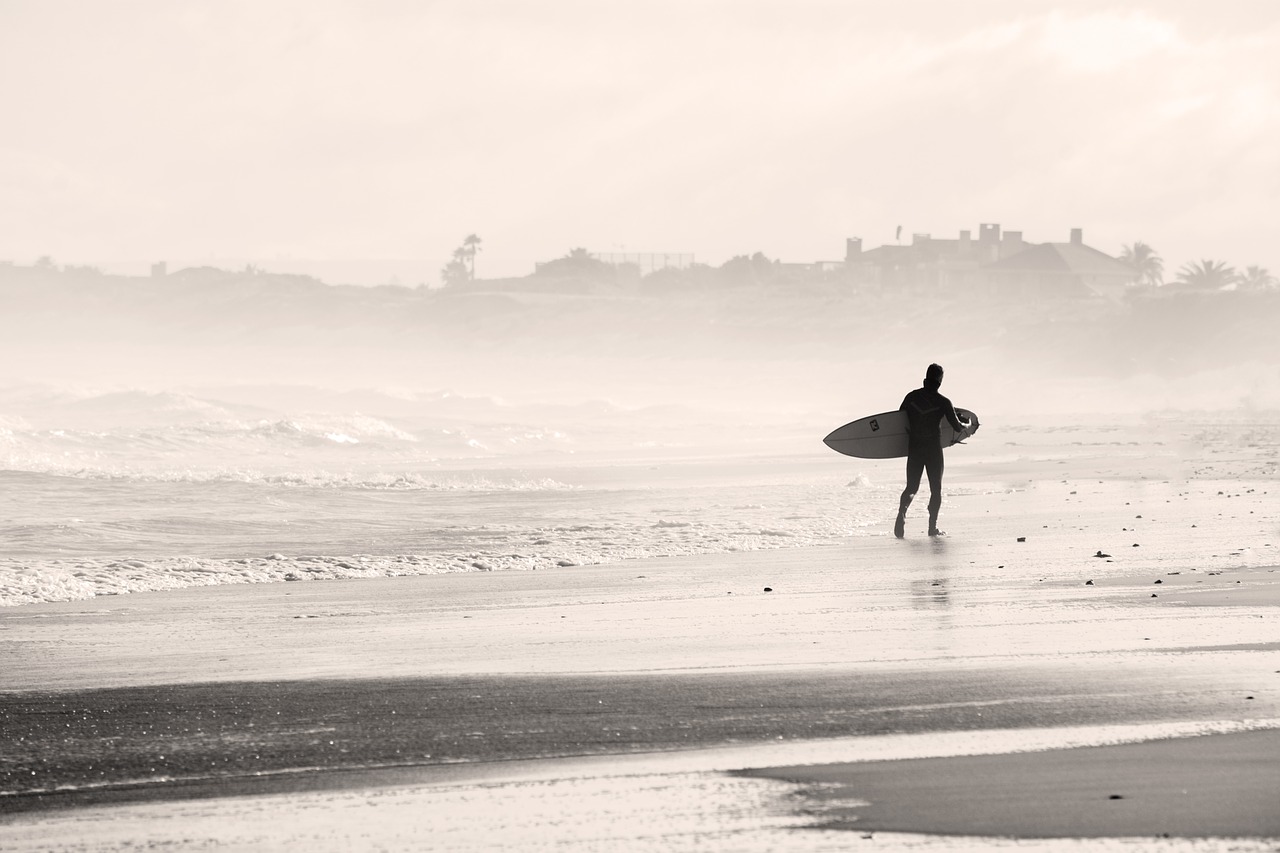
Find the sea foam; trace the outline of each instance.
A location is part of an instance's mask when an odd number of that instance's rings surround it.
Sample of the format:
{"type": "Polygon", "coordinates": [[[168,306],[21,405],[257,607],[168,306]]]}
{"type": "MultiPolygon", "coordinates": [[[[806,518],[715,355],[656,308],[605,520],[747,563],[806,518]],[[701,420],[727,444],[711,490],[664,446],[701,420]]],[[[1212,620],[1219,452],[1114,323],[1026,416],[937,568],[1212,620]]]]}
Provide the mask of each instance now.
{"type": "Polygon", "coordinates": [[[876,493],[848,491],[834,481],[825,487],[773,485],[770,504],[744,505],[740,497],[754,485],[705,485],[674,489],[604,489],[575,486],[547,478],[504,480],[419,481],[413,476],[363,481],[226,483],[85,479],[72,491],[61,478],[9,474],[8,487],[32,495],[26,512],[5,529],[10,555],[0,561],[0,606],[220,584],[326,580],[467,572],[524,571],[658,557],[811,546],[862,533],[878,520],[876,493]],[[105,508],[123,495],[128,502],[105,508]]]}

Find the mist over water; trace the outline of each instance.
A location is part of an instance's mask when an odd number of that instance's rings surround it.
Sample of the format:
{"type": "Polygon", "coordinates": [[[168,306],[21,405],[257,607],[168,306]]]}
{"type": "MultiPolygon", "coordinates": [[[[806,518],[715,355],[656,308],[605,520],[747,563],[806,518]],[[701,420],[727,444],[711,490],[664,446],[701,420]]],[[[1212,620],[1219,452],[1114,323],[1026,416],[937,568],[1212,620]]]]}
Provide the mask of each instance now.
{"type": "MultiPolygon", "coordinates": [[[[1131,412],[1280,406],[1277,353],[1269,338],[1280,316],[1280,292],[1144,295],[1123,299],[966,298],[956,293],[861,295],[839,281],[656,292],[609,282],[578,284],[579,292],[540,292],[528,286],[423,289],[334,287],[302,277],[230,274],[149,279],[28,273],[5,271],[1,380],[11,412],[26,405],[16,393],[35,385],[50,393],[88,397],[106,392],[176,393],[204,402],[156,404],[183,423],[292,414],[305,410],[413,417],[428,407],[457,421],[500,418],[500,405],[586,407],[536,413],[567,428],[590,422],[606,407],[650,409],[649,420],[684,425],[714,414],[736,433],[738,415],[800,424],[894,408],[932,360],[949,368],[944,392],[968,409],[1016,416],[1081,412],[1131,412]],[[443,395],[483,399],[468,407],[443,395]]],[[[87,418],[92,409],[142,405],[119,399],[76,405],[87,418]]]]}
{"type": "Polygon", "coordinates": [[[948,367],[944,393],[982,417],[989,451],[1026,441],[993,434],[1012,425],[1083,426],[1158,412],[1167,421],[1193,410],[1257,411],[1280,407],[1272,330],[1280,313],[1277,293],[1145,294],[1122,300],[957,299],[946,295],[859,294],[840,281],[655,291],[606,279],[568,292],[504,282],[441,290],[338,287],[299,277],[226,273],[135,279],[12,267],[0,272],[6,307],[0,322],[0,451],[7,497],[0,599],[9,604],[197,584],[537,568],[662,555],[812,545],[875,532],[898,486],[896,466],[859,466],[824,449],[820,437],[843,422],[896,407],[933,360],[948,367]]]}

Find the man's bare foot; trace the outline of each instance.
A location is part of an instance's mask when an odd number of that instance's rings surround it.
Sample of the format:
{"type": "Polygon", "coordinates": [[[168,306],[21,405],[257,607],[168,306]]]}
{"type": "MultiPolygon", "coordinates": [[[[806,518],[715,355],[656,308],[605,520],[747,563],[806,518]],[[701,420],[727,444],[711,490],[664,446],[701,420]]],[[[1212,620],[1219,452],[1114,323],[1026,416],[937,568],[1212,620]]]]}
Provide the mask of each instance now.
{"type": "Polygon", "coordinates": [[[941,537],[946,535],[944,531],[942,531],[935,527],[930,529],[927,534],[931,537],[941,537]]]}
{"type": "Polygon", "coordinates": [[[905,537],[905,517],[900,513],[895,520],[894,529],[894,536],[900,539],[905,537]]]}

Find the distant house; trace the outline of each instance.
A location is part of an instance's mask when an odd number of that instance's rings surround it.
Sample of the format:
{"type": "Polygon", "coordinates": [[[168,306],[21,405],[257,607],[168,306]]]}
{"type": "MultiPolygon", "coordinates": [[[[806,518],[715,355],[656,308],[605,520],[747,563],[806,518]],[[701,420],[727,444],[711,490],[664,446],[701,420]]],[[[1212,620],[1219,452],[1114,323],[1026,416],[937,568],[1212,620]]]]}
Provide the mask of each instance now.
{"type": "Polygon", "coordinates": [[[936,239],[927,234],[915,234],[910,245],[887,245],[863,251],[860,238],[846,240],[845,272],[857,288],[871,291],[925,294],[958,288],[981,294],[1074,297],[1094,294],[1115,297],[1136,277],[1133,269],[1100,251],[1083,245],[1081,229],[1072,229],[1070,243],[1035,244],[1024,242],[1021,231],[1001,231],[1000,224],[981,224],[976,241],[968,230],[960,231],[958,239],[936,239]]]}
{"type": "Polygon", "coordinates": [[[1033,245],[1011,256],[982,267],[976,272],[975,283],[993,294],[1025,293],[1035,295],[1080,296],[1099,295],[1117,299],[1137,277],[1135,270],[1128,265],[1083,243],[1081,229],[1072,229],[1070,242],[1033,245]]]}
{"type": "Polygon", "coordinates": [[[909,245],[886,245],[864,251],[859,237],[846,240],[846,269],[854,282],[862,287],[887,292],[895,291],[924,293],[955,285],[970,283],[977,270],[986,265],[1014,255],[1026,248],[1020,231],[1009,231],[1002,235],[999,224],[982,224],[976,241],[969,230],[960,231],[958,239],[937,239],[928,234],[914,234],[909,245]]]}

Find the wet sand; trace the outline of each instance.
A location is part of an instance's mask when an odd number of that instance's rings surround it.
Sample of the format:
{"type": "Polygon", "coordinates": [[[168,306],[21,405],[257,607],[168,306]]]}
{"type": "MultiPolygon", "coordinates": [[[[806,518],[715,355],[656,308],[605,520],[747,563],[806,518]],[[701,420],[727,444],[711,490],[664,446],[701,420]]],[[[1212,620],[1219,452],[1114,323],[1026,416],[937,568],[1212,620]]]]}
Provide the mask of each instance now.
{"type": "Polygon", "coordinates": [[[923,670],[825,668],[819,671],[460,677],[219,683],[68,691],[34,691],[7,697],[1,706],[9,746],[0,768],[0,808],[9,813],[78,807],[91,804],[286,792],[348,787],[357,776],[362,785],[384,787],[430,777],[413,769],[552,758],[654,753],[710,746],[766,744],[777,741],[1016,729],[1233,719],[1247,707],[1250,717],[1280,717],[1280,704],[1274,695],[1248,698],[1233,681],[1201,672],[1195,682],[1167,667],[1108,666],[1095,670],[1065,665],[1023,665],[923,670]]]}
{"type": "Polygon", "coordinates": [[[1027,838],[1170,837],[1191,838],[1280,837],[1280,731],[1271,730],[1009,755],[942,758],[767,769],[742,774],[802,783],[811,809],[823,814],[822,827],[874,832],[904,832],[970,836],[1013,836],[1027,838]]]}
{"type": "Polygon", "coordinates": [[[1080,806],[1059,830],[1069,837],[1148,835],[1158,823],[1143,803],[1169,803],[1179,767],[1192,761],[1221,796],[1154,831],[1189,837],[1278,835],[1258,799],[1274,791],[1274,777],[1248,756],[1280,759],[1273,727],[1280,724],[1280,527],[1270,481],[1154,481],[1098,479],[1095,461],[1058,469],[1063,479],[991,484],[959,471],[945,511],[946,540],[856,536],[832,547],[672,558],[542,571],[193,589],[0,610],[6,669],[0,708],[6,734],[0,841],[7,850],[112,849],[134,843],[201,842],[238,849],[375,847],[416,832],[440,832],[438,849],[498,849],[526,836],[574,849],[837,849],[856,836],[829,827],[1009,836],[1054,834],[1043,824],[999,807],[1014,798],[1031,813],[1056,813],[1059,802],[1080,806]],[[1198,734],[1201,724],[1242,724],[1263,730],[1055,753],[1011,754],[1071,726],[1089,730],[1081,743],[1110,743],[1117,726],[1170,724],[1198,734]],[[642,773],[624,756],[706,756],[726,746],[748,749],[741,756],[683,770],[660,764],[642,773]],[[979,774],[992,786],[931,824],[918,803],[959,792],[979,774]],[[724,770],[796,765],[790,754],[749,751],[779,744],[817,744],[800,770],[764,771],[764,777],[725,777],[724,770]],[[313,839],[309,821],[341,806],[361,829],[329,822],[333,843],[313,839]],[[928,766],[894,750],[904,737],[936,738],[928,766]],[[846,758],[836,743],[885,748],[892,762],[846,758]],[[528,787],[518,779],[533,764],[559,786],[528,787]],[[1126,798],[1102,803],[1108,822],[1087,808],[1102,789],[1126,798]],[[629,812],[607,804],[643,780],[649,795],[626,794],[629,812]],[[838,804],[849,795],[873,803],[861,811],[838,804]],[[581,760],[605,762],[584,777],[581,760]]]}

